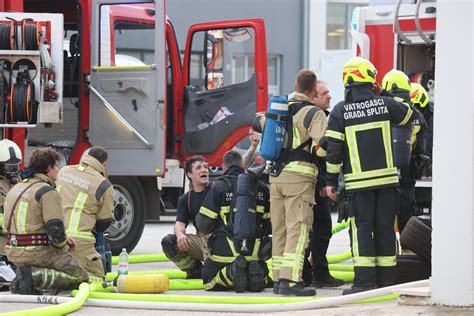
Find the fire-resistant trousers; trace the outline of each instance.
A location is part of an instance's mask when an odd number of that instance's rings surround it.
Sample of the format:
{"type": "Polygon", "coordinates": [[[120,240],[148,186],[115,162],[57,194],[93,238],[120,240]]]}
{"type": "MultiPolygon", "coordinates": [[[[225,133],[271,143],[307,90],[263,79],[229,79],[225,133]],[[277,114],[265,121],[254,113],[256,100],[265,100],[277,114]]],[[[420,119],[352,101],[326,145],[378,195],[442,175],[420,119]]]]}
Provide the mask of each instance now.
{"type": "Polygon", "coordinates": [[[354,282],[354,286],[387,286],[393,284],[396,264],[396,251],[395,218],[398,202],[398,193],[395,187],[367,190],[348,194],[348,198],[351,215],[351,224],[350,229],[352,250],[355,274],[354,282]]]}
{"type": "Polygon", "coordinates": [[[272,262],[273,280],[276,281],[283,279],[295,282],[302,282],[302,273],[305,251],[309,243],[309,233],[313,220],[313,211],[315,188],[315,183],[310,181],[306,181],[299,183],[271,183],[270,196],[271,221],[272,225],[272,262]]]}

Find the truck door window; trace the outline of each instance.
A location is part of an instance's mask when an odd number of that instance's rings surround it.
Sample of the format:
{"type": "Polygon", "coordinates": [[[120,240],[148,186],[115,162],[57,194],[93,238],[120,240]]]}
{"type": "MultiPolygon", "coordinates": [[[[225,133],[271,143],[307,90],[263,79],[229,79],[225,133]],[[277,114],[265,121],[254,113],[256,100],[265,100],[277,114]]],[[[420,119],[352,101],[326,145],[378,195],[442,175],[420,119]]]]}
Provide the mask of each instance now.
{"type": "Polygon", "coordinates": [[[102,5],[100,12],[100,66],[131,66],[150,65],[154,63],[155,58],[154,54],[155,24],[155,9],[153,4],[134,4],[132,5],[122,4],[116,5],[102,5]]]}
{"type": "Polygon", "coordinates": [[[197,32],[193,34],[190,63],[190,75],[189,82],[199,91],[206,91],[215,89],[246,81],[250,79],[255,72],[253,62],[255,54],[255,40],[253,28],[236,28],[209,30],[197,32]],[[243,65],[241,61],[244,56],[248,64],[243,65]],[[242,72],[244,67],[250,71],[242,72]]]}

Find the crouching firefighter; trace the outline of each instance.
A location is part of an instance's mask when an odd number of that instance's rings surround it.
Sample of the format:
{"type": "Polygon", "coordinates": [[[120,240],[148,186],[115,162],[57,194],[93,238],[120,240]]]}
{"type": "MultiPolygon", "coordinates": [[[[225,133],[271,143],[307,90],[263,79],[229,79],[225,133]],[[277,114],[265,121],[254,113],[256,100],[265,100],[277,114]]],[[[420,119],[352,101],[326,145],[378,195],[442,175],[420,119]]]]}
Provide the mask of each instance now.
{"type": "Polygon", "coordinates": [[[66,220],[66,225],[67,234],[76,240],[76,248],[72,255],[88,272],[90,276],[101,278],[105,277],[103,257],[96,249],[96,237],[101,242],[103,238],[103,233],[107,230],[113,219],[112,213],[114,202],[112,183],[108,179],[108,172],[106,165],[109,155],[103,147],[94,146],[83,157],[78,165],[65,166],[58,172],[57,189],[63,201],[63,208],[66,220]]]}
{"type": "Polygon", "coordinates": [[[71,290],[77,287],[83,281],[88,281],[87,272],[73,258],[67,250],[74,250],[75,242],[72,238],[67,237],[64,226],[64,217],[61,199],[55,188],[55,182],[59,168],[60,155],[51,148],[41,148],[33,151],[30,159],[28,171],[23,182],[16,184],[8,193],[5,200],[5,218],[3,229],[8,235],[7,239],[6,252],[8,260],[17,266],[16,271],[16,278],[10,285],[10,291],[15,294],[41,294],[42,289],[56,293],[62,290],[71,290]]]}
{"type": "Polygon", "coordinates": [[[206,196],[196,218],[196,223],[199,230],[205,233],[212,233],[209,242],[209,257],[204,263],[202,273],[205,289],[214,291],[232,289],[239,293],[248,290],[252,292],[260,292],[266,287],[268,280],[268,272],[265,262],[270,256],[270,243],[268,236],[271,230],[269,220],[269,191],[267,186],[259,181],[256,175],[243,176],[244,172],[242,156],[238,152],[230,151],[224,155],[224,175],[216,180],[206,196]],[[235,215],[243,210],[235,210],[236,207],[248,208],[250,212],[255,211],[256,217],[235,215]],[[241,229],[245,228],[253,231],[237,231],[237,236],[243,239],[236,239],[234,235],[234,221],[237,217],[237,228],[241,229]],[[238,187],[239,176],[245,187],[238,187]],[[246,188],[251,188],[255,191],[249,192],[246,188]],[[241,237],[252,237],[245,240],[241,237]],[[236,196],[242,197],[236,201],[236,196]],[[247,201],[242,203],[242,199],[247,201]]]}

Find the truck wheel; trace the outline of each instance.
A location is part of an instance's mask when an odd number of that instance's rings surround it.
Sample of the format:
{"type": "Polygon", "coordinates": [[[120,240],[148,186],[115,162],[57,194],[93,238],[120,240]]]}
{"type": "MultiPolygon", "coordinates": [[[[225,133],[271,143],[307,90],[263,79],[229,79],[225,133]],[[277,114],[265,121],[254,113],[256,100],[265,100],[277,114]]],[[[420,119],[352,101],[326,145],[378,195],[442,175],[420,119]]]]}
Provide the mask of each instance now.
{"type": "Polygon", "coordinates": [[[145,198],[143,190],[139,180],[134,177],[113,176],[109,178],[114,187],[114,207],[113,211],[114,219],[107,231],[106,243],[110,246],[113,255],[117,255],[121,253],[122,248],[126,248],[129,254],[137,244],[142,234],[145,224],[146,215],[144,202],[145,198]]]}
{"type": "Polygon", "coordinates": [[[431,263],[423,260],[417,255],[401,255],[397,257],[397,263],[395,277],[395,283],[398,284],[427,279],[431,276],[431,263]]]}
{"type": "Polygon", "coordinates": [[[431,262],[431,233],[432,229],[421,219],[415,216],[412,216],[401,233],[400,240],[403,247],[411,250],[421,257],[424,261],[431,262]]]}

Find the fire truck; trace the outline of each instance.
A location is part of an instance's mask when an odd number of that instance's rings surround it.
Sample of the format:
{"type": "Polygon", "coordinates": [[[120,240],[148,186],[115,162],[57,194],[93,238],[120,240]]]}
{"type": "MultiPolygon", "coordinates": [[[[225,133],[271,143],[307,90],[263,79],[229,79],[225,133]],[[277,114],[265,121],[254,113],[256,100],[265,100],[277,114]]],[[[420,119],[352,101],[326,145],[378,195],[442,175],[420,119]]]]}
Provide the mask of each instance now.
{"type": "MultiPolygon", "coordinates": [[[[385,74],[393,68],[403,71],[409,76],[411,81],[419,83],[427,90],[430,100],[434,105],[435,73],[436,14],[436,2],[419,0],[416,4],[403,4],[402,0],[395,5],[372,6],[356,8],[353,12],[351,26],[353,56],[360,56],[370,60],[378,70],[377,82],[381,82],[385,74]]],[[[431,178],[427,177],[416,183],[416,198],[419,210],[423,212],[431,209],[431,178]]]]}
{"type": "Polygon", "coordinates": [[[115,254],[125,247],[130,252],[140,239],[146,220],[158,220],[161,207],[160,196],[166,189],[184,187],[183,161],[191,155],[200,154],[207,158],[210,166],[219,166],[224,153],[232,148],[247,134],[256,111],[265,111],[267,100],[267,75],[265,29],[263,20],[257,19],[225,21],[192,25],[188,31],[186,47],[181,52],[171,21],[166,14],[165,0],[0,0],[0,65],[3,69],[1,80],[0,128],[4,137],[15,141],[26,154],[34,144],[51,144],[63,151],[67,164],[77,164],[87,149],[94,145],[104,147],[109,153],[108,167],[115,190],[114,220],[108,231],[107,242],[115,254]],[[252,56],[251,70],[245,77],[239,73],[235,57],[240,55],[252,56]]]}

